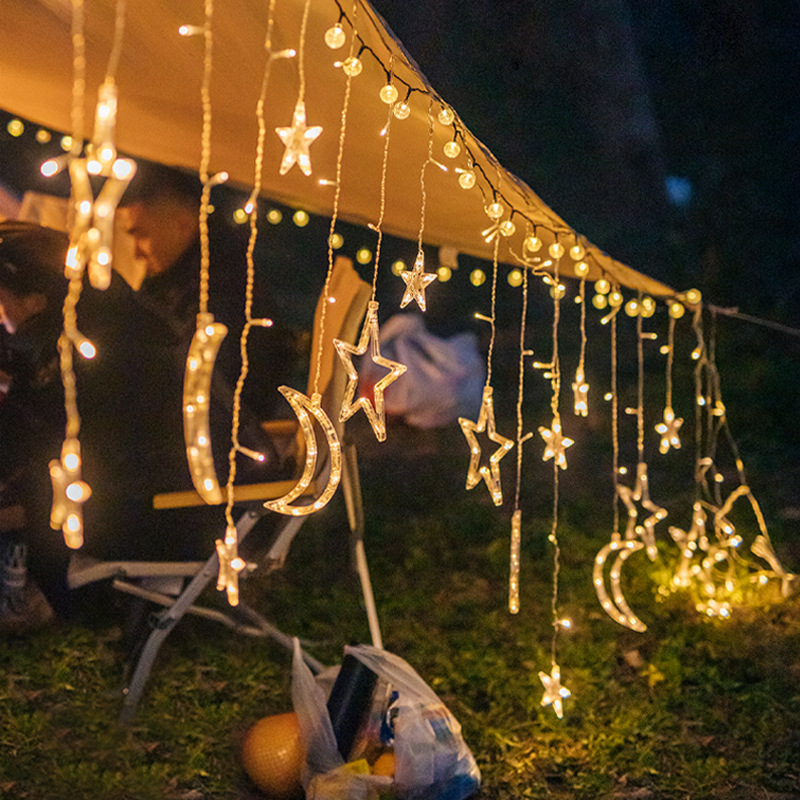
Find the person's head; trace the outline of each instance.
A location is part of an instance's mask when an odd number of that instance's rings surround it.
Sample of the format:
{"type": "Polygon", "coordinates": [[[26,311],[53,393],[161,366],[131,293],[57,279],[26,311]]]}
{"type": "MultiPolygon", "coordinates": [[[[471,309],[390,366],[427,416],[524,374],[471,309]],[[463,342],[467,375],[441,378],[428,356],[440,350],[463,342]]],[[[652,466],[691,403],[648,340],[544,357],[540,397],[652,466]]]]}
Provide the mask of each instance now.
{"type": "Polygon", "coordinates": [[[8,220],[0,222],[0,320],[9,332],[13,333],[28,319],[42,312],[51,304],[59,302],[65,290],[64,265],[69,240],[65,233],[32,223],[8,220]]]}
{"type": "Polygon", "coordinates": [[[201,190],[201,184],[196,176],[156,164],[147,163],[141,165],[122,198],[119,209],[123,225],[134,241],[134,257],[143,261],[146,277],[152,277],[166,271],[175,264],[183,253],[195,242],[199,235],[198,218],[201,190]]]}

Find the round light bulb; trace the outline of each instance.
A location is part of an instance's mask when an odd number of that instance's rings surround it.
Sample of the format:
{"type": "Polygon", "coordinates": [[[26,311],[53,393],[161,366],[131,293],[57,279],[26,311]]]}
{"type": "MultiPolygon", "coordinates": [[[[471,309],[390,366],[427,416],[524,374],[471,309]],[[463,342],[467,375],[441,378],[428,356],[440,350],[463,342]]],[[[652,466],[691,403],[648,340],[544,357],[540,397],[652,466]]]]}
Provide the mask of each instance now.
{"type": "Polygon", "coordinates": [[[324,38],[325,43],[330,49],[335,50],[340,48],[346,43],[346,36],[339,22],[326,31],[324,38]]]}
{"type": "Polygon", "coordinates": [[[444,155],[449,158],[454,159],[460,154],[461,150],[461,146],[455,141],[450,141],[445,144],[443,148],[444,155]]]}
{"type": "Polygon", "coordinates": [[[358,57],[353,56],[346,58],[342,65],[342,69],[348,76],[353,77],[357,76],[362,72],[363,66],[361,61],[358,57]]]}
{"type": "Polygon", "coordinates": [[[593,296],[592,302],[595,308],[599,310],[603,310],[607,307],[608,301],[606,295],[602,294],[597,294],[593,296]]]}
{"type": "Polygon", "coordinates": [[[267,213],[266,218],[269,223],[275,225],[279,224],[282,220],[282,212],[277,209],[270,209],[267,213]]]}
{"type": "Polygon", "coordinates": [[[304,227],[308,224],[309,220],[309,216],[307,212],[301,209],[294,212],[292,220],[297,227],[304,227]]]}
{"type": "Polygon", "coordinates": [[[388,105],[391,105],[397,101],[398,97],[398,91],[396,87],[390,83],[388,83],[381,88],[380,93],[380,99],[388,105]]]}
{"type": "Polygon", "coordinates": [[[586,252],[584,248],[580,244],[576,244],[571,248],[569,252],[572,259],[576,261],[581,261],[585,256],[586,252]]]}
{"type": "Polygon", "coordinates": [[[344,238],[342,234],[334,232],[329,238],[329,242],[332,249],[339,249],[343,246],[344,242],[344,238]]]}
{"type": "Polygon", "coordinates": [[[517,287],[521,285],[523,281],[523,276],[522,272],[518,269],[514,269],[509,272],[507,278],[508,284],[513,287],[517,287]]]}
{"type": "Polygon", "coordinates": [[[698,304],[702,301],[702,296],[700,291],[696,289],[690,289],[684,295],[687,302],[693,305],[698,304]]]}
{"type": "Polygon", "coordinates": [[[8,122],[7,127],[7,131],[10,135],[14,137],[18,137],[22,135],[24,131],[24,124],[21,120],[14,118],[8,122]]]}
{"type": "Polygon", "coordinates": [[[574,269],[575,276],[583,278],[589,273],[589,264],[585,261],[579,261],[575,263],[573,270],[574,269]]]}
{"type": "Polygon", "coordinates": [[[372,259],[372,251],[365,247],[358,250],[356,255],[356,259],[359,264],[365,265],[370,263],[372,259]]]}
{"type": "Polygon", "coordinates": [[[446,282],[450,280],[452,276],[452,271],[450,267],[444,266],[440,266],[437,270],[437,277],[440,282],[446,282]]]}
{"type": "Polygon", "coordinates": [[[542,241],[534,235],[530,234],[524,239],[523,245],[526,250],[530,252],[536,252],[541,249],[542,245],[542,241]]]}
{"type": "Polygon", "coordinates": [[[497,220],[501,218],[505,211],[504,206],[498,202],[494,202],[487,206],[485,210],[488,217],[493,220],[497,220]]]}
{"type": "Polygon", "coordinates": [[[401,272],[402,272],[406,269],[406,265],[404,261],[398,258],[392,265],[392,271],[394,275],[399,276],[401,272]]]}
{"type": "Polygon", "coordinates": [[[473,170],[464,170],[459,175],[458,181],[460,186],[464,189],[470,189],[474,187],[476,182],[476,176],[473,170]]]}
{"type": "Polygon", "coordinates": [[[454,122],[455,116],[452,110],[447,107],[443,107],[438,114],[438,120],[441,124],[446,126],[450,125],[454,122]]]}
{"type": "Polygon", "coordinates": [[[552,285],[549,290],[550,296],[555,299],[562,299],[565,295],[566,291],[566,287],[562,284],[552,285]]]}
{"type": "Polygon", "coordinates": [[[677,319],[681,318],[685,312],[685,308],[682,303],[676,301],[669,304],[669,314],[671,318],[677,319]]]}
{"type": "Polygon", "coordinates": [[[499,230],[502,236],[509,237],[513,235],[516,231],[516,227],[514,223],[510,220],[505,220],[499,224],[499,230]]]}
{"type": "Polygon", "coordinates": [[[407,102],[403,101],[398,103],[394,105],[393,110],[394,116],[398,119],[405,119],[409,116],[410,112],[410,106],[407,102]]]}
{"type": "Polygon", "coordinates": [[[640,305],[640,312],[641,316],[647,318],[652,317],[656,309],[656,304],[652,297],[646,296],[642,298],[640,305]]]}
{"type": "Polygon", "coordinates": [[[594,285],[595,291],[599,294],[608,294],[611,288],[609,281],[605,279],[599,279],[594,285]]]}
{"type": "Polygon", "coordinates": [[[556,259],[560,259],[564,254],[565,250],[562,244],[555,242],[549,246],[548,251],[551,256],[556,259]]]}
{"type": "Polygon", "coordinates": [[[608,296],[608,301],[609,305],[616,308],[623,304],[624,300],[622,293],[617,290],[611,291],[608,296]]]}
{"type": "Polygon", "coordinates": [[[50,132],[44,129],[38,129],[36,135],[36,141],[41,144],[46,144],[50,142],[52,137],[50,132]]]}
{"type": "Polygon", "coordinates": [[[469,279],[472,285],[477,287],[482,285],[486,281],[486,276],[483,270],[479,269],[475,269],[470,273],[469,279]]]}
{"type": "Polygon", "coordinates": [[[625,305],[625,313],[630,317],[634,317],[638,315],[640,310],[639,304],[636,299],[630,299],[625,305]]]}

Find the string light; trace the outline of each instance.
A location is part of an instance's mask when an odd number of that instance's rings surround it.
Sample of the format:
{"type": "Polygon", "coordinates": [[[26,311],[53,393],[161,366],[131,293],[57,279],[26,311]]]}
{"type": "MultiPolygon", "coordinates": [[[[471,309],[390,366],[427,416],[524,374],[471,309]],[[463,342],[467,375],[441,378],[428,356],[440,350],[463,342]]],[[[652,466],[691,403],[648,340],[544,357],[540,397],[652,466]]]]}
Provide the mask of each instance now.
{"type": "Polygon", "coordinates": [[[565,687],[561,685],[561,675],[559,665],[553,664],[549,676],[547,673],[540,671],[539,676],[545,690],[541,700],[541,705],[544,707],[552,705],[554,712],[559,719],[563,719],[563,700],[571,697],[571,691],[565,687]]]}

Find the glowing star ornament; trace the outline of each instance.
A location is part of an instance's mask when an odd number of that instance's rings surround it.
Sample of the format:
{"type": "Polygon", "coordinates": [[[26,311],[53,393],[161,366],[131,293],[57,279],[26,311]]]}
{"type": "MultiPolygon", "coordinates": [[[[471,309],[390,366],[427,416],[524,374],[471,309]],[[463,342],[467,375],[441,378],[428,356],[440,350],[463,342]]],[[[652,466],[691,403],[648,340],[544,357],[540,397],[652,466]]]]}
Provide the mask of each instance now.
{"type": "Polygon", "coordinates": [[[470,460],[466,483],[467,490],[472,489],[484,480],[491,495],[494,505],[499,506],[503,503],[499,462],[514,446],[513,440],[504,437],[496,432],[495,414],[493,404],[493,388],[487,384],[483,391],[482,403],[477,423],[465,418],[459,418],[459,424],[470,448],[470,460]],[[497,450],[490,456],[488,465],[481,465],[481,448],[475,434],[485,432],[491,442],[498,445],[497,450]]]}
{"type": "Polygon", "coordinates": [[[586,382],[583,368],[579,366],[576,370],[575,377],[572,387],[574,394],[574,414],[585,417],[588,415],[588,396],[589,386],[586,382]]]}
{"type": "Polygon", "coordinates": [[[545,690],[540,703],[544,707],[552,705],[554,712],[559,719],[563,719],[563,700],[571,696],[571,691],[561,685],[561,678],[560,669],[557,664],[553,664],[550,674],[540,671],[539,676],[545,690]]]}
{"type": "Polygon", "coordinates": [[[306,112],[304,100],[298,99],[293,114],[291,126],[287,127],[275,128],[276,132],[285,146],[285,150],[279,171],[281,175],[285,175],[296,163],[306,176],[311,176],[312,170],[309,148],[322,132],[322,126],[307,127],[306,122],[306,112]]]}
{"type": "Polygon", "coordinates": [[[627,541],[631,540],[638,536],[645,545],[647,554],[651,561],[656,560],[657,552],[655,544],[655,524],[667,517],[667,511],[657,505],[650,499],[647,466],[645,462],[640,462],[637,467],[637,477],[633,489],[623,485],[618,486],[618,495],[628,510],[628,520],[625,535],[627,541]],[[639,513],[636,503],[651,513],[640,525],[637,521],[639,513]]]}
{"type": "Polygon", "coordinates": [[[416,301],[421,311],[426,311],[426,305],[425,290],[429,284],[438,279],[436,273],[426,273],[424,270],[424,256],[418,253],[414,266],[412,270],[405,270],[399,274],[407,286],[400,304],[401,309],[407,306],[412,300],[416,301]]]}
{"type": "Polygon", "coordinates": [[[563,436],[560,420],[560,416],[557,414],[553,417],[553,421],[550,429],[540,425],[538,430],[545,443],[545,450],[541,460],[546,461],[553,458],[558,467],[565,471],[567,466],[565,449],[575,444],[573,439],[563,436]]]}
{"type": "Polygon", "coordinates": [[[378,441],[386,441],[386,431],[384,392],[387,387],[406,372],[407,366],[381,356],[378,323],[378,301],[369,301],[367,313],[357,346],[334,338],[334,345],[345,369],[348,377],[339,417],[340,421],[344,422],[356,413],[360,408],[364,410],[378,441]],[[387,374],[376,382],[373,388],[373,403],[365,396],[355,398],[358,382],[358,374],[351,359],[355,355],[362,356],[369,350],[372,363],[388,369],[387,374]]]}
{"type": "Polygon", "coordinates": [[[66,545],[72,549],[79,549],[83,543],[83,505],[91,495],[91,489],[81,478],[81,454],[79,441],[74,438],[66,438],[62,446],[61,457],[51,461],[49,465],[53,494],[53,503],[51,508],[50,525],[55,530],[61,529],[66,545]]]}
{"type": "Polygon", "coordinates": [[[668,405],[664,410],[663,421],[655,426],[655,430],[661,435],[659,450],[662,454],[666,453],[671,448],[680,449],[681,444],[678,432],[683,423],[683,418],[677,418],[672,408],[668,405]]]}
{"type": "Polygon", "coordinates": [[[216,539],[216,549],[219,561],[219,572],[217,586],[218,591],[225,590],[231,607],[239,604],[239,590],[238,581],[239,573],[246,568],[246,562],[238,555],[237,532],[235,527],[228,525],[226,529],[225,540],[216,539]]]}

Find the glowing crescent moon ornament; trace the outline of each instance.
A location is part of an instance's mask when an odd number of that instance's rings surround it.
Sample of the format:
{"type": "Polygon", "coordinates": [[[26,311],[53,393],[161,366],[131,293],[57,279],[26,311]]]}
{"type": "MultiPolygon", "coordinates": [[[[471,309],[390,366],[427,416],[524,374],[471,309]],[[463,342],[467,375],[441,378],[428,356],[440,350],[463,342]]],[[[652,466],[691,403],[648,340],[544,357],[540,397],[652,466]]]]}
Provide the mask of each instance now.
{"type": "Polygon", "coordinates": [[[342,465],[341,446],[334,426],[321,406],[321,395],[315,392],[311,399],[301,392],[286,386],[280,386],[279,390],[289,402],[297,417],[305,440],[306,460],[303,473],[294,488],[280,499],[265,502],[264,506],[269,509],[288,516],[300,516],[313,513],[323,508],[334,494],[341,478],[342,465]],[[322,429],[326,437],[330,453],[330,471],[326,487],[316,500],[304,506],[293,506],[289,504],[308,490],[315,475],[318,450],[316,438],[311,417],[315,419],[322,429]]]}
{"type": "Polygon", "coordinates": [[[215,322],[212,313],[202,313],[197,315],[197,327],[189,349],[185,367],[183,397],[183,412],[184,434],[189,471],[196,490],[207,504],[218,504],[222,502],[222,494],[216,474],[213,460],[209,421],[211,383],[215,361],[222,341],[227,333],[226,325],[215,322]]]}
{"type": "Polygon", "coordinates": [[[364,410],[378,441],[386,441],[384,390],[407,371],[406,365],[381,357],[377,314],[379,305],[375,300],[369,302],[366,316],[357,346],[335,338],[333,343],[345,369],[348,379],[338,420],[344,422],[356,413],[360,407],[364,410]],[[352,362],[352,355],[363,356],[367,351],[369,347],[372,362],[389,370],[373,387],[374,406],[367,397],[362,396],[354,399],[358,385],[358,374],[352,362]]]}
{"type": "Polygon", "coordinates": [[[645,546],[641,541],[634,539],[625,541],[615,538],[601,549],[595,558],[593,572],[593,581],[596,593],[602,607],[613,620],[622,625],[638,632],[646,631],[646,625],[636,616],[627,603],[622,592],[620,578],[621,568],[628,557],[645,546]],[[608,595],[603,574],[604,564],[612,552],[616,552],[617,556],[611,569],[610,574],[613,601],[608,595]]]}

